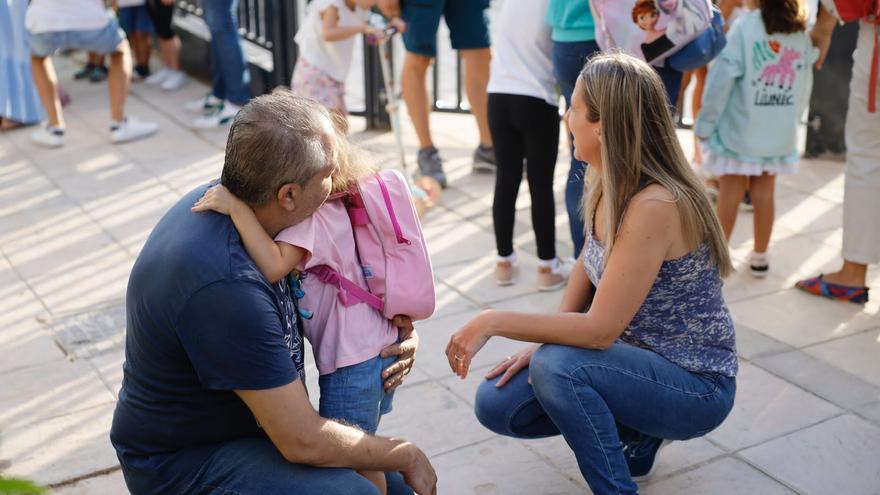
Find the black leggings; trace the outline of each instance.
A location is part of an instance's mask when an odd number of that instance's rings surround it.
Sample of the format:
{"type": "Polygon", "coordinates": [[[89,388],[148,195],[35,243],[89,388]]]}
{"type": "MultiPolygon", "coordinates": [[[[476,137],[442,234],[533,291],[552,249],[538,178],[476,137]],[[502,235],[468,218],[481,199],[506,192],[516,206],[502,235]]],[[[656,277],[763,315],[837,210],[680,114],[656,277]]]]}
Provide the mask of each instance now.
{"type": "Polygon", "coordinates": [[[515,216],[515,205],[522,176],[524,158],[526,163],[528,184],[532,202],[531,212],[539,259],[548,260],[555,258],[555,208],[553,190],[553,180],[559,143],[559,118],[558,109],[541,99],[528,96],[490,93],[488,99],[488,119],[496,154],[497,170],[493,210],[493,216],[497,250],[500,256],[510,256],[513,252],[513,235],[515,216]]]}
{"type": "Polygon", "coordinates": [[[158,37],[163,40],[170,40],[176,35],[172,28],[173,5],[164,5],[161,0],[147,0],[146,5],[151,19],[154,25],[155,31],[158,37]]]}

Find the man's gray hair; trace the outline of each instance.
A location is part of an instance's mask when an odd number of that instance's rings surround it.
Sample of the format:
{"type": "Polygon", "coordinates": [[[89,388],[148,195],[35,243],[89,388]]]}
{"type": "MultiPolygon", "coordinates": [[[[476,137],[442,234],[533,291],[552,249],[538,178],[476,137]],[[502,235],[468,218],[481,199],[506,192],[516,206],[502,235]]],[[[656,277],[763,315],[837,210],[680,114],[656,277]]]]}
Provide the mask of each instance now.
{"type": "Polygon", "coordinates": [[[242,200],[252,205],[263,205],[270,201],[284,184],[294,183],[303,186],[319,172],[332,166],[334,159],[332,142],[336,139],[328,111],[322,105],[311,99],[296,96],[284,89],[254,98],[237,113],[229,131],[221,183],[242,200]]]}

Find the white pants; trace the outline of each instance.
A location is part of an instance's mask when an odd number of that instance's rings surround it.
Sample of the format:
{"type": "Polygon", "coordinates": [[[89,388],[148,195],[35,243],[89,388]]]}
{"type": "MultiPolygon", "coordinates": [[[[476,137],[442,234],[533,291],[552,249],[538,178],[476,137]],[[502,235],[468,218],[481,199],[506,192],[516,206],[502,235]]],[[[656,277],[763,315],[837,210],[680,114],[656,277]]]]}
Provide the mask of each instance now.
{"type": "Polygon", "coordinates": [[[874,44],[874,26],[861,22],[856,50],[853,55],[854,63],[845,133],[847,156],[845,180],[842,258],[849,261],[864,264],[880,263],[880,112],[867,113],[867,104],[870,70],[874,44]]]}

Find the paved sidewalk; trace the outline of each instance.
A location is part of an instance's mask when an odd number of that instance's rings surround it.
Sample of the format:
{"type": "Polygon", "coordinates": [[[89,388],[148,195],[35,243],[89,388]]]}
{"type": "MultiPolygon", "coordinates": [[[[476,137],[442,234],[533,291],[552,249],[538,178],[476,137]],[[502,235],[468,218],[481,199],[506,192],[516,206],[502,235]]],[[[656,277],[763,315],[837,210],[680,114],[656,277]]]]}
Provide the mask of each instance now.
{"type": "MultiPolygon", "coordinates": [[[[126,493],[107,434],[121,375],[124,311],[122,301],[130,268],[153,225],[168,207],[191,188],[219,175],[227,130],[195,133],[185,125],[191,117],[180,114],[183,102],[207,91],[196,82],[178,93],[166,94],[139,84],[133,85],[128,113],[161,124],[161,132],[151,139],[118,146],[110,145],[105,86],[72,81],[73,62],[59,58],[59,77],[74,101],[64,112],[68,122],[67,145],[61,150],[42,150],[28,143],[29,130],[0,134],[0,443],[0,458],[12,461],[4,476],[22,476],[55,486],[59,495],[126,493]]],[[[874,266],[869,277],[876,300],[865,307],[816,299],[790,289],[796,279],[836,268],[839,261],[843,164],[804,160],[800,174],[779,180],[771,276],[758,282],[743,269],[726,282],[725,293],[737,325],[738,348],[742,363],[735,409],[722,427],[704,438],[671,444],[660,459],[658,475],[641,490],[647,494],[684,493],[731,493],[879,494],[880,484],[880,270],[874,266]]],[[[432,121],[438,146],[447,161],[450,183],[441,206],[430,212],[424,222],[437,276],[439,304],[436,316],[418,326],[423,341],[415,371],[397,395],[394,413],[385,419],[380,432],[412,439],[430,455],[440,476],[440,494],[574,494],[588,491],[563,440],[520,441],[499,437],[479,426],[472,412],[473,392],[487,368],[522,346],[518,343],[494,338],[475,359],[475,372],[464,382],[452,376],[442,352],[451,333],[484,307],[553,312],[562,293],[537,293],[534,277],[536,262],[526,186],[522,186],[515,239],[524,266],[520,284],[500,289],[493,284],[494,246],[491,217],[493,177],[470,174],[470,155],[477,142],[475,124],[470,116],[435,114],[432,121]]],[[[363,132],[363,119],[352,119],[353,137],[387,166],[395,165],[392,134],[363,132]]],[[[568,152],[561,152],[557,174],[557,230],[560,255],[571,254],[563,197],[568,152]]],[[[741,213],[732,244],[737,266],[742,269],[751,246],[751,214],[741,213]]],[[[316,391],[316,370],[310,365],[310,387],[316,391]]],[[[682,143],[689,149],[692,135],[682,131],[682,143]]]]}

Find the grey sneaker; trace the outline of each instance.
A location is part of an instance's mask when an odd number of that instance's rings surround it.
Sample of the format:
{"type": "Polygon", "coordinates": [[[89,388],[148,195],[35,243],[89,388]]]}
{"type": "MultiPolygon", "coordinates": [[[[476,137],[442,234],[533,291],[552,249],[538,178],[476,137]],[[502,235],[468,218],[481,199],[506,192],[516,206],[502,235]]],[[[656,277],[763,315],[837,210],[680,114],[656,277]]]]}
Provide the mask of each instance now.
{"type": "Polygon", "coordinates": [[[494,148],[490,147],[486,147],[481,144],[475,149],[473,156],[473,171],[476,173],[494,173],[496,170],[496,158],[494,152],[494,148]]]}
{"type": "Polygon", "coordinates": [[[434,178],[444,190],[447,186],[447,180],[443,168],[443,163],[438,151],[434,146],[419,150],[417,159],[418,163],[418,167],[421,174],[427,176],[434,178]]]}

